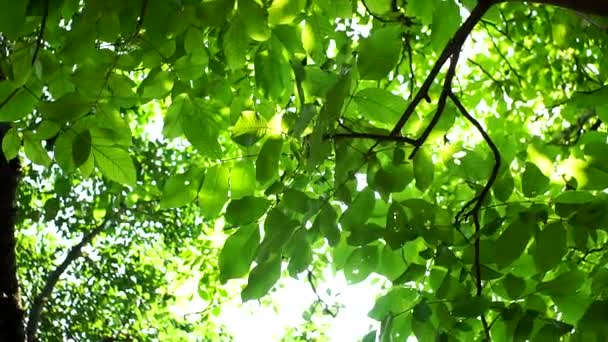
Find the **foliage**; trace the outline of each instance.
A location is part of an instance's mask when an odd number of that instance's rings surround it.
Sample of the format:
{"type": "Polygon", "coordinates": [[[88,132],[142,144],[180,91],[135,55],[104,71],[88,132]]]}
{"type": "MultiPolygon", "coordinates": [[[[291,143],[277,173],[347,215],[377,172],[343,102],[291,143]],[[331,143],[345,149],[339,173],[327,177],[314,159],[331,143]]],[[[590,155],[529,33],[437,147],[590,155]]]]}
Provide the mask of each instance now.
{"type": "Polygon", "coordinates": [[[328,265],[356,284],[377,273],[388,284],[369,314],[380,326],[363,340],[401,340],[412,334],[420,340],[608,340],[606,327],[608,291],[608,195],[606,80],[608,76],[606,21],[591,14],[608,14],[605,5],[560,1],[584,14],[545,5],[498,1],[278,0],[141,0],[35,0],[2,2],[0,24],[1,42],[0,120],[11,125],[1,144],[6,158],[25,157],[28,161],[19,200],[18,257],[27,306],[31,308],[63,252],[104,221],[112,222],[69,268],[70,276],[59,279],[38,327],[42,338],[178,340],[193,332],[215,340],[222,332],[203,316],[197,323],[164,319],[172,300],[166,272],[186,277],[182,265],[201,273],[200,295],[212,305],[227,295],[221,285],[235,278],[248,277],[242,300],[263,299],[282,275],[308,275],[328,265]],[[151,140],[146,130],[156,115],[163,115],[162,142],[151,140]],[[211,242],[220,229],[228,235],[220,252],[211,242]]]}

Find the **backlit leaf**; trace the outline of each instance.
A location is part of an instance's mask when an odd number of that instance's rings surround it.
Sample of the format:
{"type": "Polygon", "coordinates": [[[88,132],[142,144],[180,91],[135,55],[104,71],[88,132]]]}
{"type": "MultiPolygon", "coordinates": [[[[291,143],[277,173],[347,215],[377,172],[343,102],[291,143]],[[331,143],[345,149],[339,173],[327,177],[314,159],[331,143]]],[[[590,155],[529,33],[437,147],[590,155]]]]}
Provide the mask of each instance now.
{"type": "Polygon", "coordinates": [[[202,186],[198,194],[198,203],[202,213],[207,218],[212,218],[217,216],[221,211],[228,198],[229,182],[229,176],[230,170],[226,167],[220,164],[207,169],[202,186]]]}
{"type": "Polygon", "coordinates": [[[260,241],[260,235],[258,227],[255,223],[240,228],[227,238],[219,255],[219,261],[218,261],[220,273],[219,277],[222,283],[226,283],[227,280],[242,277],[248,272],[254,257],[256,249],[260,241]]]}
{"type": "Polygon", "coordinates": [[[105,146],[100,146],[94,145],[92,149],[92,153],[95,159],[95,163],[105,177],[118,183],[131,186],[135,186],[136,182],[136,173],[134,164],[128,152],[122,148],[105,146]]]}
{"type": "Polygon", "coordinates": [[[259,264],[252,269],[249,276],[247,285],[240,294],[243,301],[260,298],[266,294],[274,285],[280,276],[281,266],[281,256],[275,255],[263,263],[259,264]]]}
{"type": "Polygon", "coordinates": [[[261,149],[256,161],[256,180],[262,184],[266,184],[275,178],[278,174],[278,168],[283,142],[281,138],[268,138],[265,142],[261,149]]]}
{"type": "Polygon", "coordinates": [[[271,202],[264,198],[247,196],[237,200],[232,200],[228,205],[226,209],[225,218],[227,222],[236,226],[239,226],[251,223],[260,218],[266,211],[271,202]]]}
{"type": "Polygon", "coordinates": [[[402,45],[400,41],[400,36],[402,32],[402,28],[398,25],[391,25],[373,31],[369,37],[361,41],[359,50],[360,54],[357,63],[358,70],[362,79],[377,80],[384,78],[392,70],[399,60],[402,45]]]}
{"type": "Polygon", "coordinates": [[[7,161],[17,157],[19,151],[21,147],[21,139],[16,129],[11,127],[4,135],[2,142],[2,150],[4,157],[7,161]]]}

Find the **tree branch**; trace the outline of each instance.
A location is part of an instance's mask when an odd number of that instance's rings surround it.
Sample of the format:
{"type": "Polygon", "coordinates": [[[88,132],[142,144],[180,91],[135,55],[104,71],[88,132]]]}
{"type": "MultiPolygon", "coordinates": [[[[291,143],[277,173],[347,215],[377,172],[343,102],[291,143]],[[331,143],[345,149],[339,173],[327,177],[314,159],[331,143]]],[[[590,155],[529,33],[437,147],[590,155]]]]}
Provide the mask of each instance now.
{"type": "Polygon", "coordinates": [[[373,139],[379,142],[386,141],[404,142],[412,145],[416,145],[416,140],[407,137],[399,136],[394,136],[378,134],[357,132],[352,132],[348,133],[340,133],[328,134],[324,136],[324,139],[332,139],[336,140],[341,139],[373,139]]]}
{"type": "Polygon", "coordinates": [[[441,117],[445,108],[447,98],[451,92],[452,81],[454,77],[460,54],[460,49],[457,49],[452,56],[449,67],[444,80],[442,91],[438,100],[436,111],[431,120],[419,138],[415,139],[415,147],[411,153],[409,159],[413,158],[419,149],[426,141],[441,117]]]}
{"type": "Polygon", "coordinates": [[[49,12],[49,3],[48,5],[49,0],[42,0],[43,4],[44,12],[41,20],[40,29],[37,38],[36,42],[36,46],[32,57],[31,64],[32,66],[35,62],[40,48],[43,43],[43,37],[49,12]]]}
{"type": "MultiPolygon", "coordinates": [[[[481,134],[492,151],[494,155],[495,163],[490,176],[486,184],[479,194],[471,201],[465,205],[465,208],[474,203],[473,209],[464,216],[472,215],[475,229],[475,243],[474,248],[475,254],[474,258],[476,278],[476,295],[481,297],[483,288],[482,283],[480,248],[480,212],[483,201],[490,190],[497,177],[500,168],[501,160],[500,154],[498,148],[481,125],[475,118],[471,116],[455,94],[450,91],[449,94],[450,98],[465,118],[473,124],[481,134]]],[[[489,327],[484,315],[480,316],[484,330],[487,339],[490,340],[490,332],[489,327]]]]}
{"type": "Polygon", "coordinates": [[[57,283],[60,277],[74,260],[76,260],[82,253],[82,248],[87,245],[98,235],[109,226],[111,222],[110,217],[110,213],[108,213],[101,224],[91,231],[85,234],[80,242],[71,248],[63,262],[59,265],[49,274],[41,291],[34,299],[32,306],[30,310],[26,330],[27,342],[33,342],[37,340],[37,330],[43,308],[57,283]]]}
{"type": "Polygon", "coordinates": [[[472,11],[468,18],[459,28],[443,50],[424,82],[415,96],[407,107],[399,120],[394,127],[390,134],[393,136],[400,135],[400,132],[411,116],[422,99],[428,97],[428,91],[442,67],[449,57],[453,55],[455,51],[459,51],[474,27],[481,19],[485,13],[496,1],[481,0],[472,11]]]}

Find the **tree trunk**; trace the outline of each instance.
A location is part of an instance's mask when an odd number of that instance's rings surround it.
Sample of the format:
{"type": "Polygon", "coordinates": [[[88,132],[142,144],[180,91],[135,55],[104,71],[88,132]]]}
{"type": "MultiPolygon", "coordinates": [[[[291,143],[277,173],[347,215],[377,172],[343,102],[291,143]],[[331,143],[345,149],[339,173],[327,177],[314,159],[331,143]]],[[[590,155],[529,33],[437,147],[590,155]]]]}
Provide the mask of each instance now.
{"type": "MultiPolygon", "coordinates": [[[[15,232],[16,209],[15,207],[16,193],[20,172],[20,166],[18,158],[7,161],[0,148],[0,342],[6,341],[17,342],[24,341],[24,313],[21,306],[19,286],[17,274],[15,247],[16,243],[15,232]]],[[[6,124],[0,124],[0,143],[10,126],[6,124]]]]}

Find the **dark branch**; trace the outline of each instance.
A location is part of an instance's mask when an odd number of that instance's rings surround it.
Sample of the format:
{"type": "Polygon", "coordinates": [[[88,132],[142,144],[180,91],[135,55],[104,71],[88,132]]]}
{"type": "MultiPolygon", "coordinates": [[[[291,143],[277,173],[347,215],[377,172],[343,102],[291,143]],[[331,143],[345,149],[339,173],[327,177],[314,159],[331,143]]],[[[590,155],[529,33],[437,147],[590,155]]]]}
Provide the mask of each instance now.
{"type": "MultiPolygon", "coordinates": [[[[476,277],[476,295],[481,297],[483,288],[482,283],[480,248],[480,213],[482,204],[496,179],[500,168],[501,160],[500,154],[498,148],[478,121],[469,114],[467,110],[457,97],[450,90],[449,95],[450,98],[465,118],[473,124],[477,129],[494,154],[495,163],[490,176],[486,184],[479,194],[470,202],[465,207],[470,206],[470,203],[475,203],[470,212],[464,216],[472,215],[475,229],[475,247],[474,245],[475,254],[474,258],[476,277]]],[[[480,316],[484,330],[487,339],[490,340],[490,332],[489,327],[484,315],[480,316]]]]}
{"type": "Polygon", "coordinates": [[[440,70],[447,60],[454,52],[459,51],[474,27],[480,21],[482,17],[494,2],[481,0],[473,10],[467,20],[463,23],[443,50],[435,64],[417,93],[405,110],[401,117],[391,132],[392,136],[400,135],[400,132],[411,116],[422,99],[428,98],[428,92],[440,70]]]}
{"type": "Polygon", "coordinates": [[[421,146],[423,145],[443,114],[447,100],[447,98],[451,92],[452,81],[454,77],[460,54],[460,50],[458,48],[453,54],[450,63],[449,68],[445,77],[443,86],[442,91],[438,100],[437,109],[430,122],[421,135],[415,142],[415,147],[411,153],[409,159],[413,158],[421,146]]]}
{"type": "Polygon", "coordinates": [[[31,63],[32,65],[35,63],[40,48],[43,43],[43,37],[49,12],[48,0],[43,0],[44,13],[43,13],[40,26],[36,42],[36,46],[32,57],[31,63]]]}
{"type": "Polygon", "coordinates": [[[32,342],[37,341],[37,331],[43,308],[57,283],[60,277],[70,265],[75,260],[82,254],[82,248],[87,245],[98,235],[109,226],[111,222],[110,218],[111,214],[106,214],[106,216],[101,224],[83,236],[82,240],[77,244],[71,248],[63,262],[59,265],[49,274],[41,291],[34,299],[32,306],[30,310],[26,329],[27,341],[32,342]]]}
{"type": "Polygon", "coordinates": [[[407,137],[399,136],[393,136],[378,134],[367,133],[353,132],[348,133],[340,133],[328,134],[324,136],[324,139],[335,139],[333,140],[342,139],[372,139],[378,142],[386,141],[403,142],[413,145],[416,145],[416,140],[407,137]]]}

